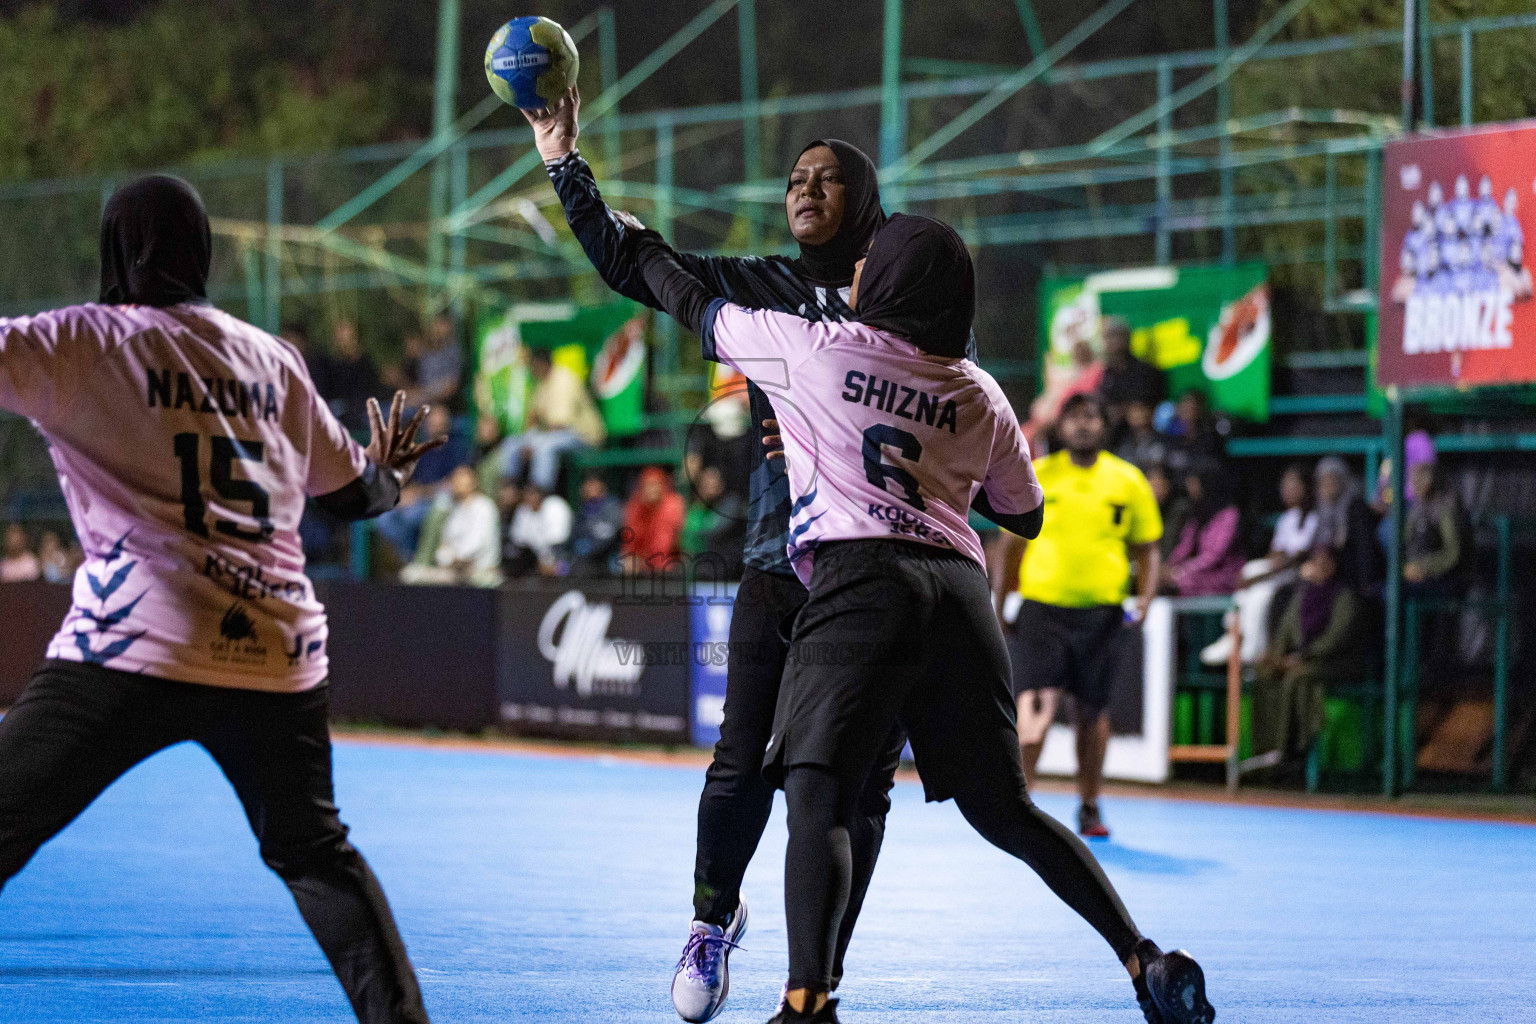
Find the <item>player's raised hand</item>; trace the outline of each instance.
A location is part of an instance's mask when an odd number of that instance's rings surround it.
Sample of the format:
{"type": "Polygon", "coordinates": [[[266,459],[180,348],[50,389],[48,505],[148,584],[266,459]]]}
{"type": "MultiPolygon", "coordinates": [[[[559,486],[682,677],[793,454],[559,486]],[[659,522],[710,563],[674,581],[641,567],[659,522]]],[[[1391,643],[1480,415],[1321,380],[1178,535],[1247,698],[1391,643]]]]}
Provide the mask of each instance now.
{"type": "Polygon", "coordinates": [[[573,84],[556,103],[550,107],[538,110],[521,110],[534,130],[536,148],[546,163],[553,163],[575,151],[579,132],[578,114],[580,103],[579,89],[573,84]]]}
{"type": "Polygon", "coordinates": [[[447,435],[428,439],[420,443],[415,442],[417,431],[431,408],[425,405],[419,408],[409,422],[402,428],[401,421],[406,397],[404,391],[395,391],[387,422],[376,399],[369,398],[367,405],[371,437],[367,450],[368,457],[377,464],[395,473],[398,481],[403,486],[410,478],[421,455],[446,443],[447,435]]]}

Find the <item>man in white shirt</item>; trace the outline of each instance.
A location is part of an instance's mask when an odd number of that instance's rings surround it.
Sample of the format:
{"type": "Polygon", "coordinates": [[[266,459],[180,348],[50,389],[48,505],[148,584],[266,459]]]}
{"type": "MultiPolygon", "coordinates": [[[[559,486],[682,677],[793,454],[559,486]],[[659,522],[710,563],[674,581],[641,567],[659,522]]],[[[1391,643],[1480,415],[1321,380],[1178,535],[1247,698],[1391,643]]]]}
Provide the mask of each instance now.
{"type": "Polygon", "coordinates": [[[402,582],[415,584],[464,584],[493,587],[500,584],[499,512],[493,500],[479,491],[476,474],[470,467],[461,466],[450,475],[449,490],[452,502],[430,563],[413,563],[402,572],[402,582]]]}
{"type": "Polygon", "coordinates": [[[517,551],[525,571],[535,568],[542,575],[560,575],[560,548],[570,541],[574,516],[569,504],[557,494],[546,494],[539,488],[531,485],[522,492],[521,500],[513,515],[508,535],[509,545],[517,551]]]}

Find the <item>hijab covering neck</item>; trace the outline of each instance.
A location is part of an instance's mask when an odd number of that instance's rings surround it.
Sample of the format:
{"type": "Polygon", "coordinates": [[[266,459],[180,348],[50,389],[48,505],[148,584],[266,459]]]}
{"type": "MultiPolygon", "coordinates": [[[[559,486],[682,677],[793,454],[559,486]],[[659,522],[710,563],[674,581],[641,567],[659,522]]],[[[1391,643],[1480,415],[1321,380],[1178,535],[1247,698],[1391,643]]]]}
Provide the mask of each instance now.
{"type": "Polygon", "coordinates": [[[204,204],[195,189],[184,180],[164,175],[152,175],[123,186],[110,197],[103,212],[100,243],[101,267],[100,302],[114,305],[131,304],[164,307],[186,302],[207,303],[207,284],[211,263],[211,231],[204,204]]]}
{"type": "Polygon", "coordinates": [[[966,357],[975,311],[974,271],[970,255],[956,231],[939,221],[917,215],[895,214],[876,235],[861,274],[855,313],[860,322],[906,339],[929,354],[952,358],[966,357]]]}
{"type": "Polygon", "coordinates": [[[1325,476],[1335,476],[1341,483],[1339,497],[1331,502],[1322,499],[1320,486],[1316,487],[1318,494],[1316,539],[1318,544],[1328,544],[1337,549],[1343,548],[1349,539],[1349,522],[1352,505],[1360,498],[1360,486],[1342,459],[1335,456],[1328,456],[1319,461],[1315,471],[1315,479],[1319,485],[1325,476]]]}
{"type": "Polygon", "coordinates": [[[852,282],[855,263],[867,252],[870,241],[887,219],[881,205],[876,168],[868,156],[856,146],[838,139],[817,139],[807,144],[797,157],[821,145],[831,149],[839,162],[844,188],[844,214],[838,230],[830,241],[817,245],[801,244],[799,263],[804,274],[813,281],[824,285],[845,286],[852,282]]]}

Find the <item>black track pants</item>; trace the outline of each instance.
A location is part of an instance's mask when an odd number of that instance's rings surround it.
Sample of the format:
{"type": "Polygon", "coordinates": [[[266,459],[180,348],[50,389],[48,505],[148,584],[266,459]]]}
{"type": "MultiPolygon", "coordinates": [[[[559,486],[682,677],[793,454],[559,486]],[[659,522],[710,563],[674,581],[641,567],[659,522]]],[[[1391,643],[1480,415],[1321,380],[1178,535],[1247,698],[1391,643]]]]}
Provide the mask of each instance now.
{"type": "Polygon", "coordinates": [[[298,694],[278,694],[178,683],[71,662],[49,661],[41,667],[0,724],[0,887],[22,869],[39,847],[69,824],[105,789],[140,761],[174,744],[192,740],[207,749],[232,784],[259,841],[262,860],[286,883],[303,917],[329,961],[362,1024],[421,1024],[428,1019],[412,967],[381,886],[360,853],[350,843],[334,802],[326,686],[298,694]]]}

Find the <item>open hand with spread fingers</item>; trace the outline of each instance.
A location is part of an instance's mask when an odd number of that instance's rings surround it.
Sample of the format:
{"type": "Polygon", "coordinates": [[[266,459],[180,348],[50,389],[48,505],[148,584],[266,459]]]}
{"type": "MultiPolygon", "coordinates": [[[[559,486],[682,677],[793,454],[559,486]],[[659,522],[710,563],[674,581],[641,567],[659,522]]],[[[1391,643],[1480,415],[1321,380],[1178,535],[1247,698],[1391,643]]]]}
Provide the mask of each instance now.
{"type": "Polygon", "coordinates": [[[415,443],[417,431],[431,408],[423,405],[402,428],[401,422],[406,397],[404,391],[397,391],[392,401],[387,422],[376,399],[370,398],[367,404],[371,438],[366,453],[372,461],[395,474],[399,484],[403,486],[410,478],[422,455],[445,444],[448,439],[446,435],[415,443]]]}

